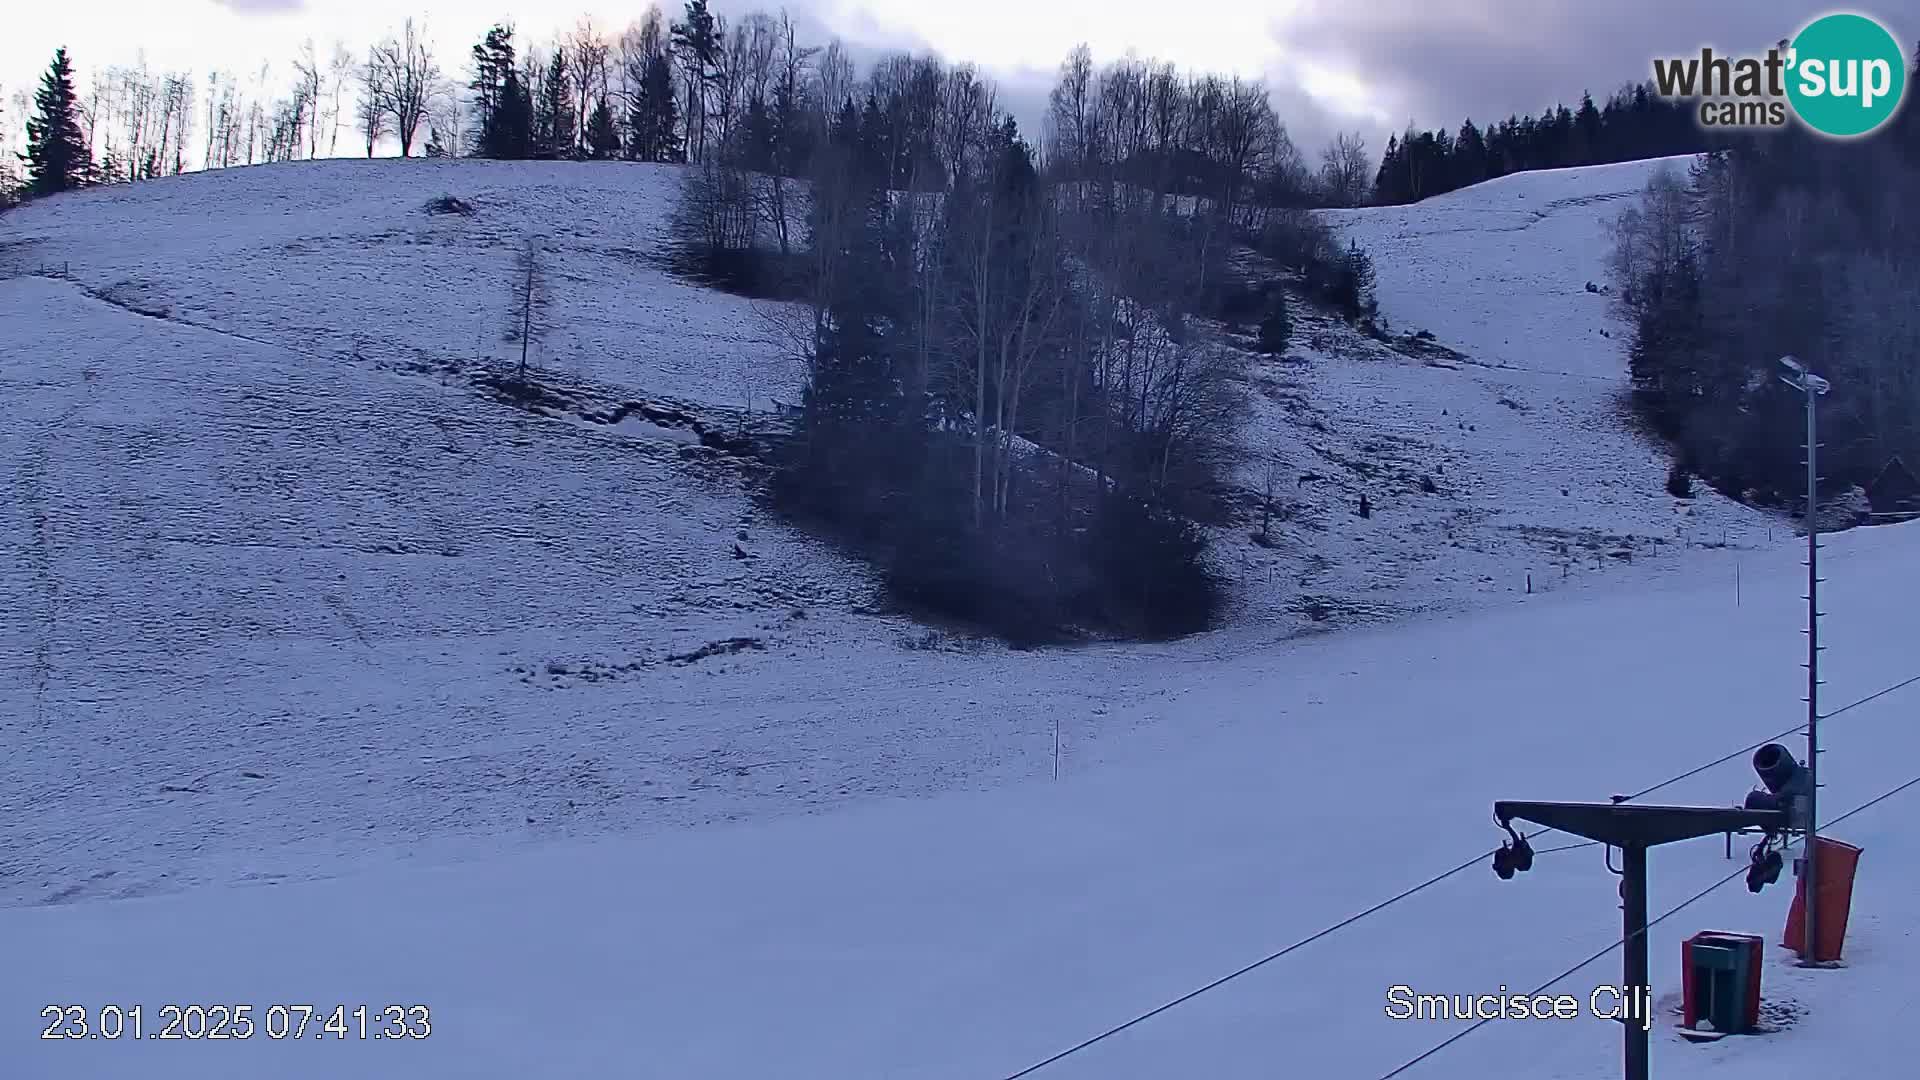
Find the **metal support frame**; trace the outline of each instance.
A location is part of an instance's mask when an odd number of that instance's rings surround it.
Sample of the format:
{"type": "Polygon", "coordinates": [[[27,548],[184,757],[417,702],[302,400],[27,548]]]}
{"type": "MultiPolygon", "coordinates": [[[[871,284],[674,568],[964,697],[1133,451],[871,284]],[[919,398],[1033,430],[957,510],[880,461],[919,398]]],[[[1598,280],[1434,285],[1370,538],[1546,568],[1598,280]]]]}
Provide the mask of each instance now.
{"type": "MultiPolygon", "coordinates": [[[[1785,831],[1788,821],[1786,812],[1710,807],[1638,805],[1617,802],[1597,803],[1499,801],[1494,804],[1495,819],[1505,828],[1516,818],[1621,848],[1624,855],[1621,886],[1623,945],[1623,994],[1639,994],[1640,1008],[1651,1009],[1647,898],[1647,851],[1653,846],[1755,828],[1770,832],[1785,831]]],[[[1645,1018],[1623,1016],[1625,1080],[1649,1080],[1649,1035],[1645,1018]]]]}

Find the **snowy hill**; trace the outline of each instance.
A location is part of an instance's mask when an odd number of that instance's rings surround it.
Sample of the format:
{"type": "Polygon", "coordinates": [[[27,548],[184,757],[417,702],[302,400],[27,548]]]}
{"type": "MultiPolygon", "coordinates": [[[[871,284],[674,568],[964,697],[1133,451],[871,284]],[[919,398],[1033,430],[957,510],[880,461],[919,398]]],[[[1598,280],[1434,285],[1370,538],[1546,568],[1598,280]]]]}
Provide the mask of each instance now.
{"type": "Polygon", "coordinates": [[[681,784],[702,781],[729,738],[671,706],[729,662],[726,643],[778,640],[786,656],[848,636],[836,624],[867,597],[864,573],[821,542],[755,521],[734,459],[698,433],[734,420],[718,405],[735,354],[779,370],[747,304],[672,282],[624,244],[652,243],[669,174],[641,168],[599,174],[507,166],[461,192],[478,210],[471,218],[426,214],[443,178],[423,167],[417,188],[386,185],[379,163],[331,163],[309,169],[233,170],[83,194],[30,207],[0,223],[0,325],[4,325],[5,461],[17,484],[3,511],[9,605],[0,625],[9,744],[26,760],[34,824],[18,842],[0,890],[12,903],[131,893],[256,872],[226,867],[256,848],[386,851],[453,833],[478,839],[507,828],[599,828],[619,798],[648,803],[644,821],[676,820],[681,784]],[[499,341],[521,232],[551,228],[557,328],[534,359],[566,383],[631,391],[579,394],[595,408],[643,407],[616,424],[534,415],[482,393],[461,375],[499,341]],[[192,825],[153,831],[130,808],[192,825]],[[604,678],[624,705],[571,685],[604,678]],[[81,743],[43,739],[42,732],[88,730],[81,743]],[[592,243],[567,238],[566,222],[592,231],[592,243]]]}
{"type": "MultiPolygon", "coordinates": [[[[499,843],[787,812],[861,797],[990,784],[1034,773],[1055,702],[1023,678],[981,687],[977,653],[872,611],[873,586],[861,565],[757,512],[726,436],[798,385],[779,333],[779,308],[681,284],[653,265],[677,169],[617,164],[343,161],[219,171],[48,199],[0,219],[0,323],[6,327],[4,458],[18,482],[4,520],[12,604],[0,622],[7,710],[33,730],[97,730],[100,744],[31,744],[34,818],[0,893],[11,904],[147,893],[201,882],[333,872],[328,856],[487,852],[499,843]],[[518,359],[506,343],[518,251],[539,237],[553,310],[532,362],[568,399],[541,411],[499,398],[480,377],[518,359]],[[434,215],[427,204],[450,193],[474,212],[434,215]],[[156,840],[131,806],[176,824],[156,840]]],[[[1080,756],[1161,720],[1162,673],[1133,671],[1130,656],[1196,661],[1270,648],[1307,631],[1474,605],[1667,567],[1689,542],[1763,544],[1768,522],[1710,494],[1682,507],[1663,492],[1664,461],[1609,411],[1620,380],[1484,367],[1474,323],[1435,324],[1450,353],[1388,347],[1325,320],[1305,318],[1293,355],[1258,366],[1247,489],[1271,461],[1288,506],[1271,548],[1251,543],[1249,524],[1222,530],[1215,554],[1236,580],[1230,628],[1171,646],[1006,658],[1011,670],[1052,670],[1088,726],[1070,746],[1080,756]]],[[[1600,316],[1582,281],[1598,274],[1601,194],[1637,188],[1645,166],[1512,178],[1417,207],[1368,212],[1348,224],[1379,256],[1386,314],[1407,329],[1444,294],[1450,311],[1515,310],[1511,334],[1540,356],[1566,354],[1553,328],[1600,316]],[[1511,296],[1486,267],[1529,263],[1547,287],[1511,296]]]]}
{"type": "MultiPolygon", "coordinates": [[[[1619,413],[1625,371],[1599,295],[1606,219],[1646,180],[1648,163],[1512,177],[1418,205],[1342,215],[1380,267],[1382,308],[1397,332],[1433,335],[1387,343],[1305,316],[1291,356],[1258,364],[1246,486],[1271,464],[1289,490],[1273,549],[1223,528],[1215,550],[1240,598],[1227,628],[1181,642],[1021,654],[878,614],[865,568],[756,510],[733,434],[797,387],[778,308],[678,283],[652,262],[676,171],[602,164],[331,162],[216,172],[58,197],[0,217],[0,463],[14,484],[0,514],[0,750],[14,767],[0,804],[12,826],[0,870],[0,945],[31,978],[8,983],[9,1009],[108,999],[425,1002],[437,1020],[428,1042],[346,1052],[363,1075],[1001,1076],[1491,846],[1490,799],[1630,791],[1792,724],[1799,595],[1786,527],[1708,493],[1681,504],[1662,491],[1667,462],[1619,413]],[[556,299],[534,362],[558,396],[539,409],[495,393],[518,251],[539,236],[556,299]],[[448,193],[474,213],[428,213],[448,193]]],[[[1501,888],[1479,869],[1359,930],[1365,946],[1335,937],[1043,1076],[1270,1075],[1278,1057],[1366,1080],[1443,1033],[1379,1020],[1386,984],[1476,993],[1543,977],[1610,939],[1612,882],[1590,850],[1501,888]]],[[[1832,693],[1847,700],[1906,677],[1915,532],[1897,528],[1835,539],[1832,693]]],[[[267,1058],[259,1040],[171,1055],[105,1044],[0,1049],[26,1076],[338,1073],[337,1052],[267,1058]]],[[[1476,1034],[1462,1061],[1551,1061],[1562,1076],[1605,1075],[1613,1030],[1596,1025],[1476,1034]]],[[[1768,972],[1808,1008],[1794,1057],[1722,1044],[1684,1059],[1772,1067],[1881,1019],[1790,971],[1768,972]]],[[[1860,709],[1857,754],[1836,744],[1833,800],[1863,802],[1911,768],[1888,704],[1860,709]]],[[[1867,870],[1855,942],[1862,988],[1895,977],[1906,891],[1867,870]]],[[[1685,927],[1773,925],[1786,891],[1726,894],[1656,939],[1657,972],[1685,927]]],[[[1726,871],[1716,844],[1655,857],[1655,910],[1726,871]]],[[[1874,868],[1906,857],[1887,805],[1852,834],[1874,868]]],[[[1723,804],[1749,783],[1738,760],[1674,794],[1723,804]]]]}

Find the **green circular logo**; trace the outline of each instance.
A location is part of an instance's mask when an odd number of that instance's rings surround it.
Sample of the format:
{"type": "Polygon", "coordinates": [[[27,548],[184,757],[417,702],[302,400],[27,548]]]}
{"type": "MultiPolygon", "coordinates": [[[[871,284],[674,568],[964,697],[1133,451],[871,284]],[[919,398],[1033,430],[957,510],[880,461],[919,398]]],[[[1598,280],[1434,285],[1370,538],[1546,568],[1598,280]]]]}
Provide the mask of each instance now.
{"type": "Polygon", "coordinates": [[[1789,56],[1787,95],[1797,115],[1814,130],[1833,137],[1855,137],[1874,131],[1890,119],[1901,103],[1907,79],[1905,52],[1893,35],[1876,21],[1858,14],[1843,13],[1823,16],[1810,23],[1793,39],[1789,56]]]}

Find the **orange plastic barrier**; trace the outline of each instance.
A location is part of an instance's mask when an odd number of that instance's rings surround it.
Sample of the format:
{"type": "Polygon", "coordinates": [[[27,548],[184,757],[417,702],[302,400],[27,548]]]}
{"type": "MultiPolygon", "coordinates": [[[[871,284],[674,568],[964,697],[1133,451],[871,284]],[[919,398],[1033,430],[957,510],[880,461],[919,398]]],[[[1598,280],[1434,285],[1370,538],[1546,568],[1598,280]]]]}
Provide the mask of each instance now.
{"type": "MultiPolygon", "coordinates": [[[[1838,960],[1841,956],[1850,909],[1851,896],[1861,848],[1822,836],[1818,838],[1816,859],[1818,922],[1814,959],[1818,961],[1838,960]]],[[[1798,953],[1805,939],[1804,910],[1806,879],[1796,878],[1796,891],[1789,913],[1782,944],[1798,953]]]]}

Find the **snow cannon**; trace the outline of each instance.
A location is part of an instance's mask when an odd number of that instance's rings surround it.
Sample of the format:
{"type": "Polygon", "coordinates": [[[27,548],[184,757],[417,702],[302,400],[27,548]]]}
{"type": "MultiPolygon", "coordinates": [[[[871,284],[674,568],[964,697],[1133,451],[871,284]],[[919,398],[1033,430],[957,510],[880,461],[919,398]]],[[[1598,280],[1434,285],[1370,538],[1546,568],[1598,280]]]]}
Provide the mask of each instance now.
{"type": "Polygon", "coordinates": [[[1752,765],[1766,789],[1753,789],[1745,800],[1745,809],[1786,811],[1790,828],[1804,829],[1811,792],[1808,772],[1786,747],[1777,743],[1769,743],[1755,752],[1752,765]]]}

